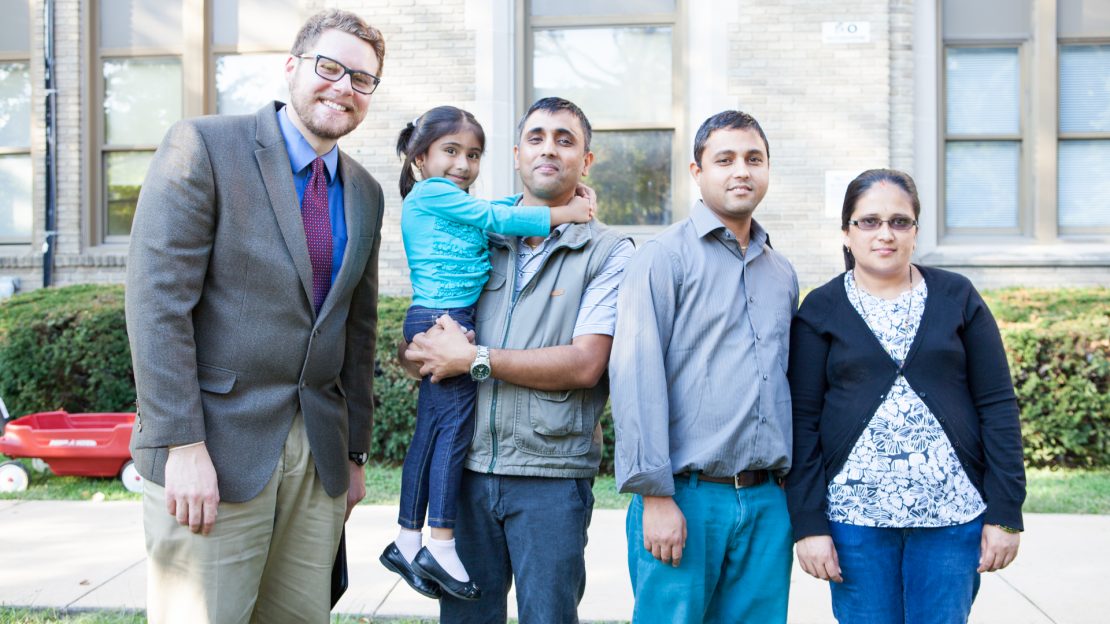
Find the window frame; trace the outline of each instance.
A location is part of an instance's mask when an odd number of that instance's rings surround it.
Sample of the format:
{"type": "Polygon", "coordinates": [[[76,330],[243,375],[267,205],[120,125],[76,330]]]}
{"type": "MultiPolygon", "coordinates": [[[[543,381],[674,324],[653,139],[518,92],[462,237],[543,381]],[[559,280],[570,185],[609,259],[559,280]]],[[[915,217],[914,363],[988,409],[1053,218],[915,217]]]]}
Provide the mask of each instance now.
{"type": "Polygon", "coordinates": [[[1057,37],[1054,46],[1055,57],[1053,61],[1056,68],[1057,87],[1053,96],[1053,106],[1055,113],[1055,144],[1053,148],[1055,166],[1052,172],[1053,176],[1053,218],[1056,223],[1057,237],[1072,240],[1088,240],[1103,241],[1110,240],[1110,225],[1099,227],[1065,228],[1059,224],[1059,196],[1056,182],[1059,178],[1059,145],[1067,141],[1080,141],[1084,140],[1103,141],[1110,144],[1110,130],[1101,132],[1065,132],[1060,129],[1059,116],[1059,72],[1062,47],[1092,45],[1110,47],[1110,36],[1101,37],[1093,36],[1091,37],[1057,37]]]}
{"type": "MultiPolygon", "coordinates": [[[[17,156],[25,156],[30,160],[32,173],[31,208],[31,231],[27,238],[0,235],[0,246],[4,247],[25,246],[32,244],[37,231],[34,205],[35,206],[36,185],[34,181],[35,164],[33,145],[33,135],[32,131],[34,124],[32,123],[28,130],[26,147],[14,147],[0,146],[0,157],[17,156]]],[[[31,103],[32,116],[36,109],[34,104],[35,94],[35,80],[30,48],[24,52],[0,52],[0,64],[15,63],[26,63],[28,67],[30,85],[32,90],[31,103]]]]}
{"type": "Polygon", "coordinates": [[[277,53],[288,54],[289,49],[258,45],[215,45],[213,24],[214,0],[174,0],[181,2],[182,46],[119,48],[102,48],[100,38],[101,1],[82,3],[84,36],[88,46],[84,69],[91,112],[86,121],[84,168],[86,179],[85,222],[83,236],[90,250],[116,253],[129,243],[130,235],[108,235],[108,209],[106,155],[115,152],[155,151],[159,144],[122,145],[107,145],[103,105],[105,94],[103,67],[104,61],[114,59],[175,58],[180,60],[182,77],[182,119],[217,113],[216,61],[219,56],[233,54],[277,53]]]}
{"type": "Polygon", "coordinates": [[[937,224],[939,236],[946,241],[962,240],[973,241],[986,237],[993,240],[1005,238],[1029,238],[1032,224],[1028,208],[1030,201],[1029,177],[1026,173],[1030,165],[1029,133],[1030,113],[1026,94],[1029,90],[1027,48],[1024,41],[1010,38],[993,40],[978,40],[958,39],[944,40],[939,48],[938,61],[939,98],[937,112],[940,141],[938,153],[937,173],[939,188],[937,196],[937,224]],[[947,68],[948,54],[951,49],[1016,49],[1019,67],[1018,72],[1019,121],[1017,134],[978,133],[974,134],[950,135],[947,125],[947,68]],[[1017,226],[1010,227],[950,228],[947,224],[947,146],[952,143],[970,143],[975,142],[1018,142],[1017,226]]]}
{"type": "MultiPolygon", "coordinates": [[[[936,150],[933,157],[936,215],[931,234],[926,231],[925,252],[941,264],[1048,266],[1071,263],[1055,252],[1049,256],[1035,253],[1045,245],[1061,245],[1071,242],[1092,243],[1063,254],[1070,257],[1082,256],[1097,265],[1110,263],[1110,229],[1093,232],[1087,227],[1083,233],[1060,230],[1058,208],[1058,145],[1063,140],[1086,137],[1087,133],[1059,133],[1059,50],[1063,45],[1086,44],[1110,44],[1110,36],[1088,37],[1063,37],[1057,33],[1058,12],[1056,0],[1033,0],[1031,4],[1030,31],[1026,37],[945,37],[943,29],[943,2],[936,2],[933,16],[935,94],[932,104],[935,123],[936,150]],[[1015,47],[1019,48],[1019,79],[1021,150],[1019,161],[1018,231],[1007,231],[1001,228],[952,230],[946,226],[946,147],[950,140],[946,120],[946,65],[948,50],[955,47],[1015,47]],[[978,246],[977,251],[963,251],[970,245],[978,246]]],[[[1097,138],[1110,139],[1109,132],[1097,138]]]]}
{"type": "Polygon", "coordinates": [[[139,152],[154,152],[159,144],[107,145],[104,103],[106,92],[103,68],[106,61],[112,60],[174,58],[179,60],[182,72],[182,119],[198,114],[195,97],[190,97],[190,82],[195,79],[187,69],[190,58],[195,57],[191,32],[196,27],[189,23],[198,21],[192,11],[198,6],[207,4],[202,0],[178,0],[182,2],[181,12],[183,33],[182,45],[179,49],[172,46],[110,48],[101,46],[100,21],[102,17],[101,2],[89,2],[86,24],[90,52],[87,71],[91,109],[93,113],[89,115],[89,147],[85,170],[89,172],[88,183],[90,200],[87,239],[92,247],[102,246],[108,249],[123,247],[129,243],[130,235],[109,234],[108,186],[106,181],[108,155],[112,153],[139,152]]]}
{"type": "MultiPolygon", "coordinates": [[[[513,145],[517,144],[516,123],[535,99],[532,71],[534,56],[534,32],[540,30],[546,30],[590,28],[667,27],[671,29],[671,79],[671,123],[590,123],[594,134],[607,132],[672,131],[671,158],[671,220],[663,225],[639,225],[611,224],[631,235],[653,234],[687,216],[689,210],[690,178],[688,171],[688,139],[685,121],[686,107],[683,95],[688,87],[684,70],[686,51],[686,0],[675,0],[674,12],[631,14],[603,14],[584,16],[532,16],[530,10],[531,0],[516,0],[518,58],[522,61],[516,64],[517,93],[516,112],[513,125],[513,145]]],[[[514,183],[518,192],[522,189],[518,177],[514,183]]]]}

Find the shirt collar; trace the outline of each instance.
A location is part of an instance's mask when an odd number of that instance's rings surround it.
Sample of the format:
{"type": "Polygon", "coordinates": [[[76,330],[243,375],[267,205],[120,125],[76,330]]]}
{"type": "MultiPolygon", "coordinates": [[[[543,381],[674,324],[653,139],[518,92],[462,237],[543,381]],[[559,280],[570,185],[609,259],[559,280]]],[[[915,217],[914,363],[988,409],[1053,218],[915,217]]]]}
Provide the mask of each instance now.
{"type": "MultiPolygon", "coordinates": [[[[545,237],[544,245],[548,240],[555,240],[561,237],[566,230],[573,224],[569,222],[558,225],[552,229],[548,236],[545,237]]],[[[521,205],[523,197],[523,193],[515,194],[514,205],[521,205]]],[[[525,237],[516,237],[522,239],[525,237]]],[[[543,245],[539,246],[542,248],[543,245]]]]}
{"type": "MultiPolygon", "coordinates": [[[[293,172],[298,173],[308,167],[317,156],[313,149],[298,129],[289,118],[289,114],[293,114],[289,106],[285,106],[276,113],[293,172]]],[[[336,144],[330,151],[323,155],[323,159],[328,176],[329,183],[335,179],[338,162],[338,148],[336,144]]]]}
{"type": "MultiPolygon", "coordinates": [[[[690,212],[690,219],[695,228],[695,232],[700,239],[719,230],[723,230],[726,237],[733,238],[731,233],[715,214],[704,203],[700,198],[694,204],[690,212]]],[[[751,223],[749,247],[755,249],[769,244],[769,235],[753,217],[751,223]]]]}

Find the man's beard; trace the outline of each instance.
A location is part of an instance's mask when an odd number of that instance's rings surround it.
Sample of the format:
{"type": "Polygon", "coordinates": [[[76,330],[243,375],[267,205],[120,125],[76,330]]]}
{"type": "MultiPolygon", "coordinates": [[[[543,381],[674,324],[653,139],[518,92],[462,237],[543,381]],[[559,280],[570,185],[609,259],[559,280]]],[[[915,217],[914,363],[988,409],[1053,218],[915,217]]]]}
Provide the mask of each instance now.
{"type": "Polygon", "coordinates": [[[353,111],[348,112],[351,116],[350,123],[338,128],[317,123],[311,114],[317,103],[318,96],[314,94],[296,95],[291,97],[293,109],[307,130],[321,138],[331,140],[336,140],[350,133],[360,124],[362,118],[357,118],[353,111]]]}

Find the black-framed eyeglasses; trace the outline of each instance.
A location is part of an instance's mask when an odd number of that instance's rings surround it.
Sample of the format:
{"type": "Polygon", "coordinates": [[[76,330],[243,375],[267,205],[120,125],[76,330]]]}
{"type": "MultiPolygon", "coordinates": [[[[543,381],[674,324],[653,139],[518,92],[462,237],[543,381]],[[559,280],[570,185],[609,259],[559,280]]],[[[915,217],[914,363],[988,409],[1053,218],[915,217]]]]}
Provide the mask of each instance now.
{"type": "Polygon", "coordinates": [[[918,225],[918,221],[908,217],[898,216],[887,220],[880,219],[877,217],[866,217],[856,220],[850,220],[848,223],[857,227],[863,231],[873,231],[879,229],[883,223],[887,223],[893,231],[907,231],[918,225]]]}
{"type": "Polygon", "coordinates": [[[333,82],[337,82],[347,75],[351,75],[351,86],[357,92],[367,95],[372,94],[381,81],[380,77],[363,71],[350,69],[338,61],[322,55],[318,54],[314,56],[306,55],[296,55],[296,59],[315,60],[315,73],[326,80],[333,82]]]}

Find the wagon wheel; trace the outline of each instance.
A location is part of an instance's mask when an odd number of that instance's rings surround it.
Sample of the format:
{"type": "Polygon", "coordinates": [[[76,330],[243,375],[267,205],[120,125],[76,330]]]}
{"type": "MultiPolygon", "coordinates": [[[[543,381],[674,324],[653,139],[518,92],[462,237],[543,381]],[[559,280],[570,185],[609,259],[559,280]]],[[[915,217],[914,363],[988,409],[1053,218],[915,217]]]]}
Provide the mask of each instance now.
{"type": "Polygon", "coordinates": [[[130,492],[141,493],[143,490],[143,478],[138,472],[133,460],[128,460],[121,469],[120,475],[120,479],[124,487],[130,492]]]}
{"type": "Polygon", "coordinates": [[[32,470],[38,473],[43,474],[47,473],[50,469],[48,464],[43,460],[39,458],[32,458],[30,461],[32,470]]]}
{"type": "Polygon", "coordinates": [[[19,462],[13,461],[10,461],[0,464],[0,492],[19,492],[27,490],[29,482],[29,473],[19,462]]]}

